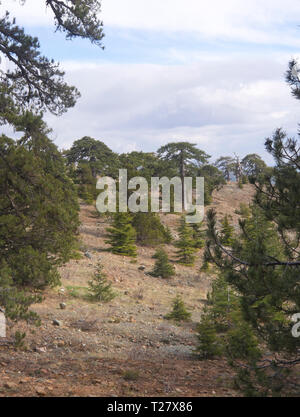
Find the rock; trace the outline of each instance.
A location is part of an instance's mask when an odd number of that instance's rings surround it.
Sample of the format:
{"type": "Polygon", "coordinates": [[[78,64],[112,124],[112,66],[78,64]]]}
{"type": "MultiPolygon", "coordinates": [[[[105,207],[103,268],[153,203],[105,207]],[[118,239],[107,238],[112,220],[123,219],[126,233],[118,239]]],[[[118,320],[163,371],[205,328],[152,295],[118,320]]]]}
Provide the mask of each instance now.
{"type": "Polygon", "coordinates": [[[44,388],[42,387],[37,387],[36,389],[36,393],[40,396],[46,396],[46,392],[44,388]]]}
{"type": "Polygon", "coordinates": [[[63,289],[62,287],[59,291],[60,293],[64,293],[65,291],[64,287],[63,289]]]}
{"type": "Polygon", "coordinates": [[[53,325],[56,326],[61,326],[62,323],[58,320],[54,319],[52,322],[53,325]]]}
{"type": "Polygon", "coordinates": [[[66,309],[66,304],[64,303],[60,303],[60,309],[63,309],[61,310],[66,309]]]}
{"type": "Polygon", "coordinates": [[[46,353],[47,351],[46,347],[35,347],[34,350],[39,353],[46,353]]]}
{"type": "Polygon", "coordinates": [[[142,265],[140,266],[139,266],[138,270],[143,271],[147,268],[143,265],[142,265]]]}
{"type": "Polygon", "coordinates": [[[88,259],[92,259],[92,256],[90,252],[86,251],[84,254],[88,259]]]}
{"type": "Polygon", "coordinates": [[[16,389],[16,385],[17,386],[15,383],[11,382],[5,382],[3,386],[5,387],[3,388],[12,389],[16,389]]]}

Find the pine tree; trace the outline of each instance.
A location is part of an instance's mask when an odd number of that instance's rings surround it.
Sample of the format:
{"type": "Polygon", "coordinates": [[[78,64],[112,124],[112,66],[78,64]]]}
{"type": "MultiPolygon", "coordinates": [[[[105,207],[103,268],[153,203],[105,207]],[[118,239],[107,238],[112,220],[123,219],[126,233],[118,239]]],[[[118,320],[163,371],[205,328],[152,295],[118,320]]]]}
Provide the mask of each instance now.
{"type": "Polygon", "coordinates": [[[175,298],[172,303],[173,307],[171,312],[165,316],[165,319],[170,320],[179,321],[177,322],[184,321],[189,321],[191,317],[191,313],[187,311],[183,301],[179,294],[175,298]]]}
{"type": "Polygon", "coordinates": [[[163,249],[158,249],[155,254],[154,256],[156,260],[154,268],[150,275],[157,277],[167,278],[174,275],[175,274],[175,270],[173,266],[169,262],[167,254],[163,249]]]}
{"type": "MultiPolygon", "coordinates": [[[[279,389],[288,390],[288,383],[281,383],[288,378],[286,364],[292,367],[299,359],[298,349],[300,344],[292,335],[291,331],[292,327],[291,318],[293,314],[299,311],[300,302],[299,293],[296,289],[299,278],[297,267],[300,263],[287,250],[287,241],[282,241],[274,223],[268,220],[269,215],[278,215],[278,211],[263,210],[254,204],[251,208],[251,216],[239,221],[241,231],[230,248],[223,248],[216,230],[216,213],[212,210],[208,214],[209,239],[205,254],[220,268],[225,284],[231,286],[238,299],[238,306],[227,314],[225,306],[227,302],[225,293],[213,302],[220,306],[224,305],[215,316],[215,323],[222,324],[222,330],[226,329],[226,355],[237,374],[236,384],[246,393],[261,395],[277,395],[279,389]],[[266,364],[263,359],[266,348],[271,354],[270,363],[266,364]],[[247,368],[240,370],[240,360],[247,364],[247,368]]],[[[282,217],[283,213],[279,213],[280,221],[289,221],[288,217],[282,217]]],[[[262,192],[265,199],[267,189],[263,188],[262,192]]],[[[278,203],[285,205],[287,201],[282,199],[278,203]]],[[[285,173],[284,180],[289,179],[285,173]]],[[[290,205],[285,208],[290,211],[290,205]]],[[[268,202],[263,200],[262,205],[268,202]]],[[[272,198],[271,204],[275,203],[272,198]]]]}
{"type": "Polygon", "coordinates": [[[228,215],[225,215],[221,222],[222,226],[221,233],[221,243],[226,246],[230,246],[231,245],[233,241],[233,237],[234,227],[230,225],[228,215]]]}
{"type": "Polygon", "coordinates": [[[204,247],[205,243],[205,238],[206,232],[205,230],[201,228],[203,224],[203,222],[199,223],[194,223],[191,225],[193,236],[194,243],[194,247],[197,249],[200,249],[204,247]]]}
{"type": "MultiPolygon", "coordinates": [[[[2,58],[4,65],[1,75],[2,104],[5,108],[0,111],[0,119],[9,120],[11,115],[7,111],[12,103],[15,110],[34,109],[38,113],[45,110],[49,110],[54,114],[59,115],[63,113],[69,108],[73,107],[80,95],[75,87],[67,85],[64,80],[64,73],[57,63],[53,60],[41,55],[39,40],[35,37],[26,34],[23,28],[18,26],[15,20],[7,10],[0,19],[0,46],[2,58]]],[[[54,18],[56,30],[65,33],[67,39],[79,38],[88,39],[93,43],[102,46],[101,41],[103,37],[103,25],[99,17],[101,4],[98,0],[80,1],[67,1],[47,0],[39,2],[39,7],[47,7],[54,18]]],[[[21,1],[18,7],[22,7],[25,1],[21,1]]]]}
{"type": "Polygon", "coordinates": [[[197,335],[198,343],[197,347],[195,351],[200,359],[211,359],[222,354],[222,346],[219,341],[214,322],[209,316],[209,315],[204,312],[200,322],[197,326],[197,335]]]}
{"type": "Polygon", "coordinates": [[[108,282],[106,274],[103,271],[103,267],[99,261],[97,265],[96,271],[92,280],[88,282],[89,286],[89,294],[91,299],[97,301],[107,302],[112,300],[116,295],[112,288],[112,283],[108,282]]]}
{"type": "Polygon", "coordinates": [[[136,233],[131,223],[133,218],[127,213],[122,213],[118,212],[113,215],[113,222],[111,227],[107,228],[108,236],[106,243],[110,244],[112,253],[125,256],[133,257],[137,257],[135,241],[136,243],[136,233]]]}
{"type": "Polygon", "coordinates": [[[177,262],[184,265],[189,266],[193,266],[195,258],[195,250],[193,236],[193,232],[191,227],[187,225],[186,220],[184,216],[182,216],[180,221],[180,225],[178,229],[179,235],[179,239],[175,245],[178,249],[177,254],[177,262]]]}
{"type": "Polygon", "coordinates": [[[140,245],[145,246],[155,246],[166,243],[170,243],[170,237],[169,232],[160,221],[160,218],[157,213],[147,212],[148,213],[139,212],[131,215],[132,217],[132,225],[136,231],[137,237],[137,241],[140,245]]]}
{"type": "Polygon", "coordinates": [[[28,312],[29,305],[36,300],[30,294],[30,290],[41,290],[50,285],[54,286],[60,282],[57,267],[68,261],[74,254],[77,244],[77,233],[79,224],[78,215],[79,210],[76,193],[73,183],[67,176],[63,158],[55,146],[46,135],[50,131],[40,117],[28,112],[21,117],[15,117],[14,123],[16,131],[23,132],[23,136],[17,142],[3,135],[0,139],[0,190],[1,194],[0,205],[0,259],[0,305],[5,307],[7,316],[15,320],[19,318],[33,318],[28,312]]]}

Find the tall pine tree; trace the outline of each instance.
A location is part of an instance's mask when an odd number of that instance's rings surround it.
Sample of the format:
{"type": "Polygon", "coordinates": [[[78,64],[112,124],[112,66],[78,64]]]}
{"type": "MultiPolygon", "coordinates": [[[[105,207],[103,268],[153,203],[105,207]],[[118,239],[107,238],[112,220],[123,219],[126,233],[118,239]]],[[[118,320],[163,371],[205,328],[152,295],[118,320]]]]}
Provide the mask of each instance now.
{"type": "Polygon", "coordinates": [[[107,228],[107,237],[106,243],[110,244],[112,253],[125,256],[133,257],[137,257],[136,248],[136,233],[131,223],[132,219],[130,214],[118,212],[113,215],[113,222],[111,227],[107,228]]]}
{"type": "Polygon", "coordinates": [[[191,227],[187,224],[185,216],[182,216],[180,220],[180,225],[178,229],[179,236],[179,240],[177,241],[175,245],[178,249],[176,255],[177,253],[177,262],[184,265],[189,266],[193,266],[195,259],[195,250],[193,236],[193,231],[191,227]]]}
{"type": "Polygon", "coordinates": [[[154,257],[156,260],[154,268],[152,272],[150,273],[152,276],[166,278],[173,276],[175,274],[175,270],[173,266],[169,262],[167,253],[162,249],[161,248],[156,251],[154,257]]]}

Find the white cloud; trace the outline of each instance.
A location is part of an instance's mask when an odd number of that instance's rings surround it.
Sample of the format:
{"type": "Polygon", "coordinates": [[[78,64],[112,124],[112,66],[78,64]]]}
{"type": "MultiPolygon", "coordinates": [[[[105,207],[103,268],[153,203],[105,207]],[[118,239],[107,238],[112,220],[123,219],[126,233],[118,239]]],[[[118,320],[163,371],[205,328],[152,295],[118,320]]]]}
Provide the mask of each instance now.
{"type": "MultiPolygon", "coordinates": [[[[105,26],[110,26],[129,29],[151,30],[176,33],[185,32],[193,32],[207,39],[215,39],[227,41],[246,42],[286,45],[300,47],[300,32],[297,26],[300,18],[300,2],[296,0],[286,0],[283,5],[282,0],[212,0],[208,1],[200,0],[155,0],[102,0],[102,11],[100,16],[105,26]]],[[[9,9],[13,15],[17,17],[19,23],[34,26],[49,25],[54,23],[52,13],[43,0],[26,0],[25,5],[20,7],[20,0],[1,0],[1,9],[9,9]]]]}
{"type": "Polygon", "coordinates": [[[53,15],[51,11],[46,6],[46,2],[42,0],[26,0],[25,4],[22,6],[22,0],[1,0],[0,8],[3,12],[7,10],[10,12],[11,16],[16,18],[19,25],[46,26],[53,24],[53,15]]]}
{"type": "Polygon", "coordinates": [[[70,82],[75,83],[84,94],[76,107],[60,118],[48,117],[50,126],[54,126],[54,136],[61,147],[69,147],[74,140],[86,135],[102,140],[117,152],[126,152],[134,149],[153,151],[163,144],[173,140],[189,140],[197,143],[215,158],[221,154],[231,154],[235,151],[243,155],[250,152],[264,152],[264,138],[272,134],[275,128],[282,126],[293,133],[297,127],[298,117],[298,104],[291,96],[282,76],[285,69],[285,58],[280,65],[276,58],[242,59],[237,56],[219,61],[217,66],[214,59],[206,59],[201,63],[187,66],[137,65],[107,65],[69,63],[65,64],[70,82]]]}
{"type": "MultiPolygon", "coordinates": [[[[154,150],[170,140],[193,140],[215,157],[221,154],[257,152],[263,152],[263,140],[277,127],[282,126],[293,133],[298,126],[298,104],[291,96],[283,78],[290,55],[256,48],[247,49],[245,42],[270,44],[275,51],[278,45],[287,45],[299,53],[300,45],[300,2],[296,0],[286,0],[283,5],[282,0],[208,0],[185,0],[103,0],[103,17],[105,27],[155,31],[160,36],[174,37],[174,47],[170,41],[166,48],[158,41],[157,49],[171,59],[184,64],[175,66],[142,64],[101,64],[90,62],[74,62],[64,63],[70,81],[79,87],[83,95],[76,107],[60,118],[47,116],[50,126],[54,128],[53,137],[61,147],[70,147],[73,141],[85,135],[104,140],[114,151],[123,152],[133,150],[154,150]],[[195,41],[190,50],[178,49],[176,42],[178,34],[184,38],[184,32],[199,38],[205,47],[205,41],[218,41],[218,53],[198,51],[195,41]],[[231,53],[220,51],[221,41],[245,43],[244,51],[231,53]]],[[[25,6],[21,7],[18,0],[2,0],[1,9],[8,7],[21,23],[33,26],[53,25],[53,17],[42,0],[27,0],[25,6]]],[[[135,43],[128,38],[129,47],[134,49],[135,43]]]]}
{"type": "Polygon", "coordinates": [[[244,41],[262,43],[275,43],[300,46],[300,32],[298,38],[294,36],[297,30],[297,25],[294,18],[300,15],[300,3],[296,0],[286,0],[283,5],[282,0],[253,0],[249,1],[239,0],[212,0],[208,1],[200,0],[162,0],[125,0],[103,0],[103,10],[102,17],[106,25],[128,28],[180,32],[195,32],[209,39],[244,41]],[[282,25],[287,25],[284,32],[277,29],[282,25]]]}

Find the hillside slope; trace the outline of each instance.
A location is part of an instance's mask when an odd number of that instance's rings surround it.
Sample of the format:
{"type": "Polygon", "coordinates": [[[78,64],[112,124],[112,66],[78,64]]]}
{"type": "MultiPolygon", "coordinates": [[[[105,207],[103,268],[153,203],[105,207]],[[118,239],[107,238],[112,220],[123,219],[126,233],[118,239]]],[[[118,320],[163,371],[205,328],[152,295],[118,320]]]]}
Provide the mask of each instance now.
{"type": "MultiPolygon", "coordinates": [[[[167,280],[151,277],[145,273],[152,270],[154,249],[139,247],[137,262],[133,263],[129,258],[117,256],[105,251],[105,230],[108,225],[103,218],[98,216],[94,207],[81,204],[81,226],[80,231],[83,250],[91,253],[91,260],[84,255],[82,259],[71,261],[61,269],[62,287],[47,291],[44,302],[34,307],[42,319],[42,326],[38,329],[22,325],[13,326],[9,324],[8,335],[10,339],[17,329],[27,331],[26,351],[15,351],[11,345],[0,344],[0,395],[77,396],[210,396],[218,395],[229,396],[236,395],[231,386],[231,371],[222,360],[199,362],[192,354],[196,341],[195,332],[212,278],[209,274],[199,272],[202,254],[200,250],[194,268],[176,265],[176,277],[167,280]],[[84,296],[88,281],[92,278],[98,259],[102,262],[104,269],[118,294],[114,300],[106,304],[90,303],[84,296]],[[177,293],[181,294],[188,308],[192,313],[192,322],[178,326],[164,319],[164,315],[170,310],[171,302],[177,293]],[[66,309],[60,309],[60,303],[65,303],[66,309]],[[54,319],[58,321],[57,325],[53,324],[54,319]]],[[[249,184],[240,190],[235,183],[230,183],[214,194],[212,207],[217,209],[219,218],[227,214],[232,215],[232,221],[237,225],[237,216],[234,212],[242,202],[246,203],[251,200],[254,190],[249,184]]],[[[179,216],[173,215],[162,215],[162,221],[169,226],[175,235],[179,216]]],[[[171,244],[167,248],[170,258],[174,257],[175,248],[171,244]]]]}

